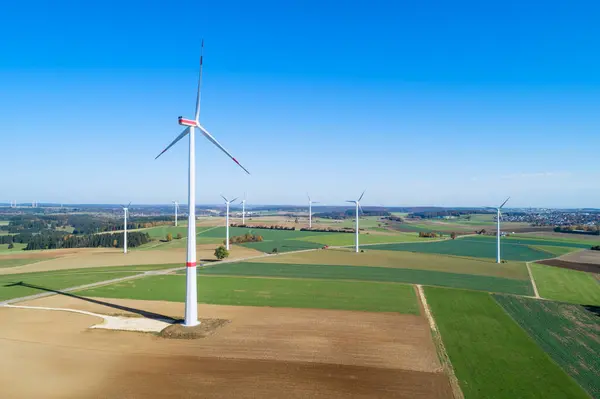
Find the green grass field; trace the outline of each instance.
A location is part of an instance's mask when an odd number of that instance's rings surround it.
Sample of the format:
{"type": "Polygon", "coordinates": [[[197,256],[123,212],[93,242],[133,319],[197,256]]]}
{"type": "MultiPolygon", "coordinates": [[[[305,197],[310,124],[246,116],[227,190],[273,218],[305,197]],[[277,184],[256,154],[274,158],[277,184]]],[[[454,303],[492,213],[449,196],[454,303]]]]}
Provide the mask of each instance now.
{"type": "Polygon", "coordinates": [[[600,399],[600,344],[598,337],[600,331],[600,317],[581,306],[502,295],[493,296],[511,316],[552,358],[557,363],[593,397],[600,399]]]}
{"type": "MultiPolygon", "coordinates": [[[[526,238],[511,236],[502,238],[502,244],[530,246],[542,246],[565,247],[589,249],[591,244],[574,241],[558,240],[550,239],[526,238]]],[[[497,238],[493,236],[474,236],[468,238],[471,240],[478,240],[486,242],[495,243],[497,238]]]]}
{"type": "MultiPolygon", "coordinates": [[[[359,236],[359,244],[366,244],[388,243],[407,242],[421,242],[426,241],[429,239],[417,237],[419,235],[412,233],[382,234],[367,234],[363,232],[359,236]]],[[[325,233],[328,235],[322,236],[310,236],[298,238],[296,239],[299,240],[333,246],[350,246],[355,244],[355,233],[325,233]]]]}
{"type": "MultiPolygon", "coordinates": [[[[405,251],[427,253],[435,253],[448,255],[473,257],[482,258],[495,258],[496,254],[496,244],[492,241],[475,239],[471,237],[452,240],[438,241],[426,243],[408,243],[388,244],[369,246],[368,249],[405,251]]],[[[512,245],[503,240],[502,245],[502,259],[513,261],[527,261],[543,259],[553,257],[550,253],[537,250],[525,245],[512,245]]]]}
{"type": "Polygon", "coordinates": [[[10,249],[8,249],[8,244],[0,244],[0,255],[5,254],[9,254],[13,253],[20,252],[26,247],[26,244],[16,243],[14,243],[14,248],[10,249]]]}
{"type": "Polygon", "coordinates": [[[10,222],[7,220],[0,220],[0,226],[5,226],[9,225],[10,222]]]}
{"type": "MultiPolygon", "coordinates": [[[[198,280],[198,301],[202,303],[230,305],[334,309],[419,314],[419,307],[413,287],[409,285],[366,282],[251,278],[201,276],[198,280]]],[[[101,297],[184,302],[185,295],[185,275],[166,275],[149,277],[133,281],[128,281],[78,292],[79,295],[101,297]]]]}
{"type": "MultiPolygon", "coordinates": [[[[376,227],[381,223],[383,226],[383,221],[379,220],[382,218],[379,216],[362,216],[359,220],[359,227],[362,229],[368,229],[376,227]]],[[[344,228],[342,227],[350,228],[354,228],[356,223],[353,217],[352,219],[345,219],[339,223],[335,223],[336,228],[344,228]]],[[[320,219],[321,222],[327,223],[327,219],[320,219]]]]}
{"type": "Polygon", "coordinates": [[[474,258],[398,251],[367,250],[361,253],[356,253],[349,249],[329,249],[325,250],[286,254],[253,260],[249,262],[272,263],[310,264],[385,267],[437,271],[464,274],[471,274],[524,280],[528,280],[529,276],[524,262],[508,262],[498,265],[491,259],[474,258]]]}
{"type": "Polygon", "coordinates": [[[490,399],[501,398],[546,398],[589,398],[584,390],[559,367],[536,343],[503,309],[489,294],[440,288],[425,287],[425,292],[448,354],[465,397],[490,399]]]}
{"type": "Polygon", "coordinates": [[[531,264],[530,267],[538,289],[539,293],[543,298],[572,303],[579,304],[600,306],[600,283],[592,274],[584,272],[544,265],[538,264],[531,264]]]}
{"type": "Polygon", "coordinates": [[[378,267],[352,266],[341,266],[305,264],[257,263],[241,262],[239,263],[229,263],[198,269],[198,274],[207,275],[252,276],[290,278],[328,279],[339,280],[352,280],[386,282],[403,283],[415,283],[427,285],[435,285],[459,288],[526,295],[532,295],[533,291],[529,281],[493,277],[420,270],[378,267]]]}
{"type": "Polygon", "coordinates": [[[40,272],[16,274],[0,275],[0,300],[4,300],[42,293],[44,290],[22,285],[10,286],[20,282],[34,286],[57,290],[63,289],[84,284],[88,284],[101,281],[137,274],[143,271],[156,270],[181,266],[177,265],[146,265],[115,267],[107,267],[76,269],[60,271],[40,272]]]}

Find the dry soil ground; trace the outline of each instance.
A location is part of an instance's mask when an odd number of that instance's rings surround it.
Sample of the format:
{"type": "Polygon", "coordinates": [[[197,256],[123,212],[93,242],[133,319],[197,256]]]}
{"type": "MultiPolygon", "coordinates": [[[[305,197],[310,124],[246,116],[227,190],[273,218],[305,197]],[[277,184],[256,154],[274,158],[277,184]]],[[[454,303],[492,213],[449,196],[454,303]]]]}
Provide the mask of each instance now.
{"type": "MultiPolygon", "coordinates": [[[[149,334],[93,330],[86,329],[99,321],[95,317],[64,312],[22,309],[0,308],[0,397],[23,398],[152,397],[331,398],[342,397],[365,398],[451,398],[451,392],[447,377],[442,373],[426,320],[419,316],[393,314],[323,310],[199,305],[202,317],[230,319],[230,323],[205,340],[168,340],[149,334]]],[[[28,302],[34,306],[66,307],[115,314],[123,311],[74,298],[56,296],[28,302]]],[[[183,303],[109,299],[104,301],[160,314],[177,316],[183,314],[183,303]]]]}
{"type": "Polygon", "coordinates": [[[539,262],[538,263],[575,270],[596,273],[600,273],[600,251],[590,250],[584,250],[567,254],[555,259],[544,260],[539,262]]]}
{"type": "MultiPolygon", "coordinates": [[[[3,255],[2,259],[24,258],[31,259],[35,263],[14,267],[0,268],[0,274],[8,274],[32,272],[108,266],[117,266],[180,263],[184,265],[186,248],[163,250],[131,251],[125,256],[120,249],[82,249],[72,250],[57,250],[41,251],[34,254],[3,255]],[[51,254],[53,259],[46,260],[51,254]]],[[[229,259],[237,259],[260,255],[263,253],[253,249],[240,246],[232,246],[229,259]]],[[[197,245],[197,256],[198,260],[209,259],[214,259],[215,244],[197,245]]]]}

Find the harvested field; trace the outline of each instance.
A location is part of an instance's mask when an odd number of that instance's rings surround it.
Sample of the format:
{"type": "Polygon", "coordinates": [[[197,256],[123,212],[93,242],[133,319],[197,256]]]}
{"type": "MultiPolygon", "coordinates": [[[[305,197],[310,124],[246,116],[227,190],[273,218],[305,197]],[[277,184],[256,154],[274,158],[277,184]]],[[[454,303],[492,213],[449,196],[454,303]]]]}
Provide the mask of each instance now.
{"type": "Polygon", "coordinates": [[[425,287],[425,293],[462,390],[466,398],[502,399],[507,398],[557,398],[588,398],[586,392],[560,368],[504,310],[489,294],[441,288],[425,287]]]}
{"type": "MultiPolygon", "coordinates": [[[[254,308],[200,305],[199,310],[203,317],[230,319],[231,323],[223,327],[210,337],[198,340],[167,340],[153,335],[110,331],[85,331],[86,327],[96,322],[95,318],[78,314],[21,309],[0,309],[0,352],[0,386],[10,390],[4,392],[11,397],[191,397],[248,397],[333,398],[342,397],[365,398],[451,398],[451,393],[447,378],[441,372],[426,320],[420,317],[389,314],[322,310],[254,308]],[[36,384],[31,384],[31,371],[36,373],[36,384]],[[76,371],[78,378],[71,378],[76,371]]],[[[115,310],[75,299],[57,296],[29,302],[28,305],[77,308],[98,312],[115,310]]],[[[183,315],[183,304],[148,301],[117,301],[120,306],[140,308],[157,313],[183,315]]]]}
{"type": "MultiPolygon", "coordinates": [[[[77,251],[68,253],[62,256],[26,265],[8,268],[0,268],[0,275],[5,274],[73,269],[93,267],[138,265],[155,264],[185,264],[185,249],[175,250],[130,251],[126,256],[120,249],[80,249],[77,251]]],[[[252,249],[240,246],[232,246],[229,259],[244,258],[262,254],[252,249]]],[[[215,245],[210,244],[197,246],[197,257],[199,261],[216,259],[214,255],[215,245]]],[[[43,251],[44,255],[48,255],[56,251],[43,251]]]]}
{"type": "Polygon", "coordinates": [[[600,251],[594,250],[584,250],[580,251],[566,255],[560,257],[561,260],[572,262],[588,264],[600,265],[600,251]]]}
{"type": "Polygon", "coordinates": [[[600,244],[600,236],[588,235],[576,234],[566,233],[562,233],[551,231],[541,231],[537,232],[524,232],[519,235],[526,236],[529,238],[538,238],[536,237],[555,239],[567,240],[576,241],[590,241],[590,246],[594,241],[596,244],[600,244]]]}
{"type": "Polygon", "coordinates": [[[593,273],[600,274],[600,265],[598,264],[583,263],[564,260],[562,259],[553,259],[545,260],[537,262],[537,263],[556,267],[580,271],[593,273]]]}
{"type": "Polygon", "coordinates": [[[523,262],[510,262],[499,265],[493,260],[466,257],[446,256],[435,254],[415,253],[399,251],[372,250],[367,247],[364,253],[356,253],[352,251],[333,249],[289,254],[252,260],[249,262],[270,263],[311,264],[385,267],[448,272],[509,278],[527,280],[529,275],[523,262]]]}
{"type": "Polygon", "coordinates": [[[596,315],[582,306],[510,296],[494,295],[495,299],[511,316],[552,358],[594,398],[600,398],[600,333],[600,318],[596,315]]]}

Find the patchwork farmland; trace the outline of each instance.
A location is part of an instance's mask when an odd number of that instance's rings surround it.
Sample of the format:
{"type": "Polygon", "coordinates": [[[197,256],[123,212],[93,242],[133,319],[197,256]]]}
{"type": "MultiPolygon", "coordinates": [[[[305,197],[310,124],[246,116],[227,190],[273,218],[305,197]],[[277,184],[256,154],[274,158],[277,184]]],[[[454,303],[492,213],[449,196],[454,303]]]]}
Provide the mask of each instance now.
{"type": "Polygon", "coordinates": [[[238,379],[240,388],[254,396],[276,396],[283,384],[302,397],[506,398],[511,397],[529,398],[598,397],[595,379],[598,337],[596,310],[600,285],[595,275],[528,262],[582,249],[581,243],[552,239],[503,239],[503,264],[494,263],[495,239],[469,236],[454,240],[418,238],[417,234],[373,231],[360,236],[364,252],[356,253],[342,246],[352,246],[354,235],[231,227],[231,235],[260,234],[264,241],[231,246],[231,259],[217,263],[212,252],[223,240],[225,229],[219,225],[198,228],[198,297],[200,317],[228,321],[207,338],[191,340],[170,340],[158,335],[88,329],[98,321],[88,314],[42,310],[52,308],[137,319],[180,319],[185,295],[184,254],[186,228],[160,227],[147,229],[155,240],[131,251],[126,257],[109,249],[34,251],[30,254],[8,253],[0,256],[0,300],[29,309],[0,307],[0,350],[7,354],[20,352],[24,363],[13,364],[2,378],[11,378],[11,390],[39,397],[48,385],[26,386],[18,377],[33,360],[48,377],[60,382],[61,392],[73,392],[75,385],[57,374],[54,347],[75,347],[69,361],[106,385],[109,380],[112,392],[129,392],[132,396],[166,394],[165,387],[180,395],[189,395],[189,382],[183,376],[193,369],[195,384],[223,397],[244,395],[227,384],[205,385],[226,375],[238,379]],[[141,377],[138,365],[154,366],[141,377]],[[534,299],[533,281],[544,300],[534,299]],[[162,240],[168,234],[182,234],[181,239],[162,240]]]}

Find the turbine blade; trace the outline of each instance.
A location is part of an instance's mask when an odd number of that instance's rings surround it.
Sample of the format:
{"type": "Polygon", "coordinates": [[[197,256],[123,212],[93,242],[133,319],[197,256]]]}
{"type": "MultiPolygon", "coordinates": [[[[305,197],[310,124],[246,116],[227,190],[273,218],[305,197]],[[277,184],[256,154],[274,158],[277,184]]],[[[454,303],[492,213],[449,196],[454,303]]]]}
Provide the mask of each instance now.
{"type": "Polygon", "coordinates": [[[364,212],[359,202],[358,205],[358,206],[360,213],[364,214],[364,212]]]}
{"type": "Polygon", "coordinates": [[[309,201],[310,203],[311,201],[311,199],[308,193],[307,192],[307,197],[309,201]]]}
{"type": "Polygon", "coordinates": [[[220,196],[226,201],[224,202],[229,202],[227,198],[221,194],[220,196]]]}
{"type": "Polygon", "coordinates": [[[235,197],[237,198],[232,199],[230,202],[234,202],[240,197],[235,197]]]}
{"type": "Polygon", "coordinates": [[[175,144],[189,133],[189,127],[187,127],[181,134],[166,147],[155,159],[157,159],[164,153],[168,150],[175,144]]]}
{"type": "Polygon", "coordinates": [[[204,127],[199,124],[197,126],[205,137],[220,149],[228,156],[239,166],[248,174],[250,174],[250,172],[243,166],[216,140],[204,127]]]}
{"type": "Polygon", "coordinates": [[[352,200],[346,200],[346,202],[352,203],[356,203],[358,201],[352,200]]]}
{"type": "Polygon", "coordinates": [[[195,120],[198,124],[199,122],[200,111],[201,91],[202,77],[203,57],[204,41],[202,38],[201,51],[200,61],[199,74],[198,87],[197,92],[197,96],[195,112],[195,120]]]}
{"type": "Polygon", "coordinates": [[[499,209],[500,209],[507,203],[510,198],[509,196],[502,204],[503,205],[500,205],[499,209]]]}
{"type": "Polygon", "coordinates": [[[130,202],[127,207],[128,209],[131,204],[131,202],[130,202]]]}
{"type": "Polygon", "coordinates": [[[366,188],[361,195],[358,200],[358,202],[363,198],[365,191],[366,193],[366,188]]]}

